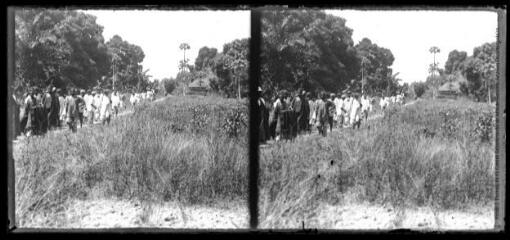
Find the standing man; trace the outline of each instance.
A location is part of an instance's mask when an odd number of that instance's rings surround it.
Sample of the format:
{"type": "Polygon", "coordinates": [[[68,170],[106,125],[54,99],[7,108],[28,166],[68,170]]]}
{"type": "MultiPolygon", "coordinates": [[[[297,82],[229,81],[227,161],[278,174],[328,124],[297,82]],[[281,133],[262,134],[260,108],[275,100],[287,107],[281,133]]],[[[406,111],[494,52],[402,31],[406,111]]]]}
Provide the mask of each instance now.
{"type": "Polygon", "coordinates": [[[112,110],[112,102],[111,102],[109,90],[105,90],[103,95],[101,96],[100,115],[100,120],[104,126],[106,122],[109,126],[112,110]]]}
{"type": "Polygon", "coordinates": [[[49,123],[49,130],[52,130],[57,128],[59,124],[59,120],[60,106],[59,98],[57,95],[57,90],[54,86],[51,90],[51,106],[48,115],[49,123]]]}
{"type": "Polygon", "coordinates": [[[310,134],[312,132],[312,128],[315,124],[316,117],[315,112],[316,114],[316,95],[311,96],[311,93],[307,93],[308,97],[309,112],[309,118],[308,127],[307,129],[310,134]]]}
{"type": "Polygon", "coordinates": [[[361,107],[362,117],[363,117],[366,122],[368,118],[370,104],[370,100],[368,99],[366,95],[362,95],[361,102],[361,107]]]}
{"type": "Polygon", "coordinates": [[[259,142],[264,144],[267,139],[267,135],[268,123],[266,116],[267,116],[266,102],[264,99],[262,95],[263,91],[259,86],[257,92],[258,93],[258,97],[257,104],[259,115],[259,142]]]}
{"type": "Polygon", "coordinates": [[[302,92],[301,94],[302,98],[302,104],[303,116],[301,122],[299,123],[301,126],[301,131],[308,131],[309,118],[310,114],[310,107],[308,99],[309,95],[307,92],[303,91],[302,92]]]}
{"type": "Polygon", "coordinates": [[[58,96],[59,102],[59,110],[60,108],[59,117],[59,127],[63,127],[66,120],[66,116],[65,118],[66,112],[65,100],[66,98],[65,93],[59,89],[57,89],[58,96]]]}
{"type": "Polygon", "coordinates": [[[324,137],[328,136],[327,135],[327,130],[326,126],[325,126],[328,120],[329,115],[327,105],[326,106],[327,98],[327,94],[324,92],[322,92],[316,103],[316,125],[320,134],[324,137]]]}
{"type": "Polygon", "coordinates": [[[42,113],[44,117],[43,119],[42,117],[42,133],[46,133],[48,131],[49,127],[50,118],[50,114],[52,103],[52,98],[50,93],[52,88],[53,87],[49,86],[45,89],[43,96],[42,95],[43,108],[42,113]]]}
{"type": "Polygon", "coordinates": [[[117,92],[118,91],[114,91],[111,97],[112,104],[113,110],[114,115],[115,113],[115,117],[117,117],[119,108],[120,106],[120,98],[117,92]]]}
{"type": "Polygon", "coordinates": [[[101,106],[102,92],[100,89],[98,89],[93,102],[94,106],[95,106],[94,111],[95,111],[94,114],[95,116],[94,121],[97,122],[100,120],[100,110],[101,106]]]}
{"type": "Polygon", "coordinates": [[[86,110],[86,104],[84,99],[85,95],[85,90],[81,89],[80,91],[80,95],[77,95],[76,98],[76,103],[78,107],[78,119],[80,123],[80,128],[82,128],[84,117],[86,110]]]}
{"type": "Polygon", "coordinates": [[[275,135],[276,135],[275,140],[278,141],[280,140],[282,132],[282,128],[284,123],[284,118],[283,111],[287,110],[287,104],[285,100],[287,93],[284,89],[279,94],[278,99],[275,101],[274,106],[274,119],[276,120],[275,135]]]}
{"type": "Polygon", "coordinates": [[[292,103],[292,108],[294,112],[294,118],[295,116],[293,123],[295,127],[293,127],[293,129],[295,132],[295,134],[291,134],[294,136],[301,133],[302,130],[301,125],[302,119],[304,118],[303,111],[302,102],[302,98],[303,96],[298,92],[295,97],[292,103]]]}
{"type": "Polygon", "coordinates": [[[330,132],[332,132],[333,127],[334,123],[334,118],[336,114],[336,108],[334,102],[335,94],[333,93],[331,93],[329,99],[327,99],[326,104],[326,106],[328,110],[328,123],[330,128],[330,132]]]}
{"type": "Polygon", "coordinates": [[[85,97],[85,101],[87,113],[87,119],[89,124],[92,125],[94,121],[94,117],[95,107],[94,103],[95,95],[95,91],[92,91],[91,94],[87,94],[85,97]]]}
{"type": "Polygon", "coordinates": [[[25,132],[27,136],[27,137],[31,136],[35,133],[35,129],[37,124],[36,113],[36,107],[35,88],[31,88],[24,102],[24,118],[26,118],[25,132]]]}
{"type": "Polygon", "coordinates": [[[78,108],[76,100],[77,99],[78,91],[73,89],[69,89],[68,91],[68,95],[65,100],[66,111],[66,122],[69,128],[73,133],[77,131],[76,126],[76,121],[78,117],[78,108]]]}
{"type": "Polygon", "coordinates": [[[361,107],[363,106],[361,106],[359,94],[356,93],[354,96],[356,97],[354,98],[353,98],[350,109],[350,122],[354,130],[357,126],[358,130],[360,126],[361,117],[360,119],[361,107]]]}

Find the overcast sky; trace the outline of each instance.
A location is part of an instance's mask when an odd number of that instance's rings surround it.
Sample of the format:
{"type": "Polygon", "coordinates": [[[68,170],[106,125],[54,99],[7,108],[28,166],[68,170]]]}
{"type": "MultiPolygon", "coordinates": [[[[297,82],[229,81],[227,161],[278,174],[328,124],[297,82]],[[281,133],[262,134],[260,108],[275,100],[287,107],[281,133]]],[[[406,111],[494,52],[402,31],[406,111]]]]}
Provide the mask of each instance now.
{"type": "Polygon", "coordinates": [[[103,10],[83,11],[96,16],[96,22],[104,27],[103,34],[106,43],[115,33],[125,40],[142,48],[145,54],[145,58],[142,64],[145,69],[150,69],[148,73],[156,79],[161,79],[165,77],[176,77],[179,61],[183,59],[183,52],[179,49],[179,45],[184,42],[188,43],[192,49],[186,51],[186,57],[193,64],[200,48],[204,46],[217,48],[219,52],[223,50],[223,45],[236,39],[250,37],[250,11],[168,11],[146,10],[127,10],[123,11],[103,10]]]}
{"type": "MultiPolygon", "coordinates": [[[[497,21],[497,14],[493,12],[471,11],[368,11],[346,10],[329,10],[325,12],[347,19],[346,25],[353,30],[353,39],[356,45],[362,38],[367,37],[380,46],[391,50],[395,58],[393,66],[394,73],[399,72],[399,77],[405,82],[424,81],[428,73],[428,66],[434,60],[429,52],[430,46],[437,46],[442,51],[435,57],[443,68],[449,52],[455,49],[465,51],[471,56],[474,47],[478,46],[484,43],[496,41],[497,21]]],[[[135,10],[127,11],[86,11],[97,16],[97,23],[103,26],[105,41],[109,40],[114,34],[120,35],[124,40],[142,47],[146,56],[143,62],[144,69],[150,69],[149,74],[158,79],[176,76],[179,62],[183,57],[179,47],[180,43],[185,42],[189,43],[191,48],[186,54],[193,64],[199,49],[204,46],[215,47],[221,52],[224,44],[236,39],[250,37],[250,11],[159,11],[151,10],[139,11],[135,10]]]]}
{"type": "Polygon", "coordinates": [[[424,81],[428,74],[428,67],[433,61],[433,57],[429,50],[431,46],[439,46],[440,52],[435,58],[443,69],[449,52],[455,49],[465,51],[472,56],[473,48],[482,45],[483,43],[496,41],[497,23],[497,13],[493,12],[481,11],[375,11],[335,10],[326,12],[346,19],[346,25],[353,30],[353,39],[356,45],[362,39],[366,37],[379,46],[390,49],[395,58],[392,68],[394,73],[399,72],[398,77],[405,82],[424,81]]]}

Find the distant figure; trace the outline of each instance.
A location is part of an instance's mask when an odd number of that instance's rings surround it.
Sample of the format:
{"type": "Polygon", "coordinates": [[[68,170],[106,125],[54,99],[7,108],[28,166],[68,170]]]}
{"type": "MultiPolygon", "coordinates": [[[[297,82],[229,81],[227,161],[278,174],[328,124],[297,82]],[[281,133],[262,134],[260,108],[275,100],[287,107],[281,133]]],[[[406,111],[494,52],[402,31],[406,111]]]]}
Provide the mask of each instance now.
{"type": "Polygon", "coordinates": [[[27,137],[29,137],[35,134],[34,131],[35,131],[36,123],[36,117],[35,115],[36,109],[35,88],[30,88],[27,97],[25,98],[24,105],[24,116],[26,124],[24,127],[25,132],[27,137]]]}
{"type": "Polygon", "coordinates": [[[112,112],[112,102],[109,95],[110,95],[108,90],[105,90],[105,94],[103,94],[101,98],[100,115],[100,119],[103,125],[105,125],[105,123],[109,125],[112,112]]]}
{"type": "Polygon", "coordinates": [[[352,122],[350,121],[351,117],[351,108],[353,100],[352,94],[349,92],[347,92],[346,95],[346,99],[344,100],[344,104],[343,106],[345,113],[344,117],[345,127],[349,127],[347,126],[352,122]]]}
{"type": "Polygon", "coordinates": [[[268,117],[266,106],[266,102],[262,95],[262,90],[259,86],[257,92],[258,93],[258,97],[257,104],[259,115],[259,141],[260,143],[264,143],[268,138],[267,134],[268,126],[268,122],[267,115],[268,117]]]}
{"type": "Polygon", "coordinates": [[[59,100],[59,110],[60,108],[59,117],[59,127],[63,127],[64,124],[66,120],[65,115],[66,110],[65,101],[65,97],[66,99],[64,92],[61,91],[61,89],[57,89],[58,96],[59,100]]]}
{"type": "Polygon", "coordinates": [[[69,128],[73,133],[77,131],[76,127],[76,123],[78,116],[78,107],[76,101],[77,96],[79,91],[71,89],[68,91],[68,95],[65,100],[66,110],[66,122],[69,128]]]}
{"type": "Polygon", "coordinates": [[[334,123],[334,118],[336,114],[335,109],[336,111],[336,107],[334,103],[335,94],[331,92],[330,97],[325,103],[328,111],[328,124],[330,128],[330,132],[332,132],[334,123]]]}
{"type": "Polygon", "coordinates": [[[307,129],[310,134],[312,130],[312,128],[315,124],[316,116],[316,98],[314,94],[313,96],[309,93],[307,93],[309,97],[308,96],[309,114],[308,127],[307,129]]]}
{"type": "Polygon", "coordinates": [[[95,107],[94,117],[94,122],[99,122],[100,120],[100,113],[101,103],[102,95],[103,95],[101,90],[99,88],[95,97],[93,103],[95,107]]]}
{"type": "Polygon", "coordinates": [[[119,96],[117,92],[118,91],[114,91],[111,97],[112,106],[113,110],[113,112],[115,115],[115,117],[117,117],[119,108],[120,107],[120,103],[121,101],[119,96]]]}
{"type": "Polygon", "coordinates": [[[316,103],[316,125],[319,132],[322,136],[326,137],[327,135],[327,130],[326,126],[325,126],[328,120],[329,114],[328,109],[326,104],[327,98],[327,94],[323,92],[318,99],[316,103]]]}
{"type": "Polygon", "coordinates": [[[48,114],[49,122],[49,129],[51,130],[55,129],[59,126],[59,122],[60,104],[59,97],[57,93],[57,90],[54,86],[51,91],[51,105],[50,110],[48,114]]]}
{"type": "Polygon", "coordinates": [[[86,114],[87,121],[90,125],[91,124],[93,123],[94,111],[93,103],[95,91],[86,90],[88,91],[84,97],[86,112],[85,116],[86,114]],[[91,120],[92,118],[92,122],[91,120]]]}
{"type": "Polygon", "coordinates": [[[309,95],[307,92],[303,91],[302,92],[301,94],[302,98],[302,103],[303,115],[301,120],[302,121],[298,123],[301,125],[301,131],[308,131],[310,111],[310,107],[308,97],[309,99],[309,95]]]}
{"type": "Polygon", "coordinates": [[[302,95],[300,95],[296,94],[295,98],[293,100],[292,104],[292,108],[294,112],[295,120],[293,121],[295,125],[294,126],[293,133],[297,134],[301,133],[302,130],[301,125],[302,120],[304,117],[303,112],[302,95]]]}
{"type": "Polygon", "coordinates": [[[275,136],[276,134],[275,140],[278,141],[280,140],[282,133],[282,129],[284,122],[284,118],[283,111],[288,110],[287,103],[285,100],[286,96],[286,92],[287,91],[283,90],[279,93],[278,99],[275,101],[274,106],[274,117],[276,121],[275,136]]]}
{"type": "Polygon", "coordinates": [[[370,101],[367,97],[366,95],[363,95],[361,99],[361,103],[362,107],[361,106],[362,117],[363,117],[365,121],[367,121],[370,108],[370,101]]]}
{"type": "Polygon", "coordinates": [[[84,99],[85,95],[85,90],[81,89],[83,90],[80,90],[80,95],[77,95],[76,98],[76,102],[78,109],[78,119],[80,123],[80,127],[81,129],[83,124],[84,118],[84,116],[86,112],[86,104],[84,99]]]}
{"type": "Polygon", "coordinates": [[[342,97],[340,93],[337,93],[335,97],[333,101],[333,102],[335,106],[335,114],[334,121],[336,121],[339,128],[341,128],[341,127],[343,123],[343,116],[342,109],[343,101],[342,97]]]}
{"type": "Polygon", "coordinates": [[[51,91],[51,86],[48,86],[42,95],[42,102],[43,106],[41,115],[42,115],[41,131],[42,133],[46,133],[47,132],[49,128],[50,116],[49,114],[51,109],[52,103],[52,98],[50,93],[51,91]]]}
{"type": "Polygon", "coordinates": [[[358,94],[353,95],[355,96],[351,103],[350,111],[350,123],[354,129],[358,128],[359,130],[360,124],[360,120],[361,107],[360,98],[358,94]]]}

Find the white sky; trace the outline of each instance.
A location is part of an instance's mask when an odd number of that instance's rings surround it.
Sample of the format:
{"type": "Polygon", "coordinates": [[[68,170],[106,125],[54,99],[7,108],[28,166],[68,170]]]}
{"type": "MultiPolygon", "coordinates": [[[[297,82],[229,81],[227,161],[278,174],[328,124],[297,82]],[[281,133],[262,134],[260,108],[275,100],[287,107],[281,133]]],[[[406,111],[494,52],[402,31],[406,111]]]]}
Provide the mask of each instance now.
{"type": "MultiPolygon", "coordinates": [[[[325,12],[347,19],[346,25],[353,30],[353,39],[356,45],[364,36],[370,38],[373,43],[391,50],[395,58],[392,68],[404,82],[424,81],[428,73],[428,66],[434,60],[429,52],[430,46],[436,46],[440,48],[440,53],[436,55],[436,59],[443,68],[449,52],[455,49],[472,54],[473,48],[487,42],[496,41],[497,23],[497,16],[496,12],[468,11],[370,11],[348,10],[329,10],[325,12]]],[[[201,46],[214,47],[221,51],[225,43],[241,38],[250,37],[250,11],[181,11],[133,10],[116,11],[110,10],[93,10],[84,12],[97,16],[97,23],[104,27],[103,35],[106,42],[116,33],[126,41],[141,46],[146,56],[143,62],[144,69],[150,69],[149,74],[158,79],[177,76],[178,64],[183,55],[179,48],[180,43],[187,42],[192,48],[186,52],[186,56],[193,64],[201,46]]]]}
{"type": "Polygon", "coordinates": [[[406,82],[424,81],[428,74],[428,67],[433,61],[433,57],[429,50],[431,46],[438,46],[441,52],[435,56],[441,68],[444,68],[449,52],[455,49],[467,52],[468,56],[473,54],[473,48],[482,45],[483,43],[496,41],[497,25],[497,13],[485,11],[372,11],[346,10],[330,10],[326,12],[346,19],[346,25],[353,30],[353,38],[355,45],[365,37],[369,38],[373,43],[391,50],[395,58],[392,68],[394,73],[401,72],[397,77],[406,82]]]}
{"type": "Polygon", "coordinates": [[[175,77],[178,72],[179,61],[183,59],[183,52],[179,49],[179,45],[184,42],[190,44],[190,49],[186,51],[186,57],[192,65],[198,55],[198,50],[204,46],[217,48],[220,53],[223,49],[223,45],[236,39],[250,37],[250,11],[169,11],[147,10],[126,10],[122,11],[106,10],[88,10],[83,12],[97,16],[96,22],[104,27],[103,34],[106,42],[117,33],[124,40],[137,45],[143,49],[145,57],[142,63],[144,70],[149,69],[148,75],[153,75],[153,79],[161,79],[165,77],[175,77]]]}

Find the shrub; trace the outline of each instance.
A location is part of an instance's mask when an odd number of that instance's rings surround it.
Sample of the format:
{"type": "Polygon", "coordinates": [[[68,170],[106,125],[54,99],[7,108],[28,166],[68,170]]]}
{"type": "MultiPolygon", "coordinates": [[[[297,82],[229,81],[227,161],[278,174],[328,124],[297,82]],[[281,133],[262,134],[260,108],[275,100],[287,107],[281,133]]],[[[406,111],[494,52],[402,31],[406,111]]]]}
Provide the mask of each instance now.
{"type": "Polygon", "coordinates": [[[164,79],[163,82],[166,93],[171,94],[175,89],[177,85],[177,83],[175,79],[164,79]]]}
{"type": "Polygon", "coordinates": [[[413,87],[416,99],[417,98],[418,98],[422,96],[425,92],[427,89],[427,84],[425,83],[421,83],[422,82],[418,83],[415,83],[413,87]]]}

